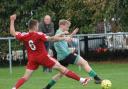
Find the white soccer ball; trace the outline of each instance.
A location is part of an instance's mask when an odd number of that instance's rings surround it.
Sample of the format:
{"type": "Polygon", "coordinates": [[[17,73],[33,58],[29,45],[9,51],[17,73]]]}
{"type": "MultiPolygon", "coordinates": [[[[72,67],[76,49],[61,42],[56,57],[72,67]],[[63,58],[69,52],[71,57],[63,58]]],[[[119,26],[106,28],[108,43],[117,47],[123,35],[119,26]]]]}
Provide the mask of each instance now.
{"type": "Polygon", "coordinates": [[[102,89],[111,89],[112,84],[110,80],[103,80],[101,83],[101,85],[102,89]]]}

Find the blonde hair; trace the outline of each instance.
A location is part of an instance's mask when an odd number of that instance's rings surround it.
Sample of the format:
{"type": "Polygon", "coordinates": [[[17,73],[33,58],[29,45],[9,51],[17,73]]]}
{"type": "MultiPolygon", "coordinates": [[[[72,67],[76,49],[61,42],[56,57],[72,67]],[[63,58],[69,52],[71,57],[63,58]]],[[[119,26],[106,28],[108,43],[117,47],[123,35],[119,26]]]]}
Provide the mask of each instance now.
{"type": "Polygon", "coordinates": [[[62,25],[66,25],[67,24],[70,28],[71,22],[69,21],[64,19],[60,19],[62,20],[59,20],[59,26],[62,25]]]}

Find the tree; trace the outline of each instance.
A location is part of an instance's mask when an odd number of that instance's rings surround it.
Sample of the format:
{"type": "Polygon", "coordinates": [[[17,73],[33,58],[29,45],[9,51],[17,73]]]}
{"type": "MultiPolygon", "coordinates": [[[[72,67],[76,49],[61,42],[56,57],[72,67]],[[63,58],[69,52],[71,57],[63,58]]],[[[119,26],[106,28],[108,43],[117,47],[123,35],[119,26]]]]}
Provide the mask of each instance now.
{"type": "Polygon", "coordinates": [[[14,13],[18,14],[17,15],[16,26],[16,30],[21,31],[26,31],[27,27],[27,23],[30,19],[34,18],[39,20],[44,17],[43,16],[47,14],[51,15],[55,24],[55,29],[59,28],[58,27],[58,21],[61,19],[70,19],[72,23],[72,24],[71,28],[78,27],[80,28],[80,33],[94,33],[96,24],[101,20],[105,19],[106,17],[107,21],[111,20],[112,17],[116,18],[116,21],[118,25],[122,30],[123,31],[128,31],[128,17],[127,19],[128,13],[128,0],[7,0],[1,0],[0,3],[0,20],[1,18],[0,25],[0,37],[3,36],[10,36],[9,31],[9,16],[14,13]]]}

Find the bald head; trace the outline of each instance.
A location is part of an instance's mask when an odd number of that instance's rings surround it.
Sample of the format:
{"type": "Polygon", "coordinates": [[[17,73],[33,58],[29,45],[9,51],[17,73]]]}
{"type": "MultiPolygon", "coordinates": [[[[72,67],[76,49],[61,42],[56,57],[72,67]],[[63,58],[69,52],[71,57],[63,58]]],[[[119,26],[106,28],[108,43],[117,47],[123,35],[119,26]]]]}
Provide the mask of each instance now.
{"type": "Polygon", "coordinates": [[[51,17],[48,15],[47,14],[44,18],[44,23],[46,24],[50,24],[51,22],[51,17]]]}

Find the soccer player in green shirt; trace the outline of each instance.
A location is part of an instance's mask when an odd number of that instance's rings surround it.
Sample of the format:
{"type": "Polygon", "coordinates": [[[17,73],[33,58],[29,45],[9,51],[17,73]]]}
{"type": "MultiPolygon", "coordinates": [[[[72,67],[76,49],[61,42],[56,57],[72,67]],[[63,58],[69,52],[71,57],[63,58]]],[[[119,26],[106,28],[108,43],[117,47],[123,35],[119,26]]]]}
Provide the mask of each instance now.
{"type": "MultiPolygon", "coordinates": [[[[90,66],[86,60],[84,59],[79,55],[71,52],[71,51],[68,46],[68,42],[72,41],[71,40],[72,35],[76,33],[77,33],[78,29],[75,29],[72,34],[71,34],[69,39],[68,40],[64,40],[56,42],[54,44],[55,49],[57,53],[57,59],[60,63],[62,65],[66,67],[68,67],[69,64],[74,64],[80,66],[88,73],[90,77],[93,77],[96,84],[100,84],[102,80],[101,79],[97,74],[90,66]]],[[[59,28],[56,33],[56,35],[58,34],[62,34],[66,32],[67,33],[71,24],[68,20],[65,20],[63,19],[59,21],[59,28]]],[[[55,75],[45,88],[42,89],[50,89],[60,78],[64,76],[62,73],[59,73],[55,75]]]]}

